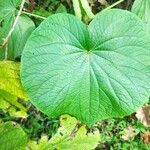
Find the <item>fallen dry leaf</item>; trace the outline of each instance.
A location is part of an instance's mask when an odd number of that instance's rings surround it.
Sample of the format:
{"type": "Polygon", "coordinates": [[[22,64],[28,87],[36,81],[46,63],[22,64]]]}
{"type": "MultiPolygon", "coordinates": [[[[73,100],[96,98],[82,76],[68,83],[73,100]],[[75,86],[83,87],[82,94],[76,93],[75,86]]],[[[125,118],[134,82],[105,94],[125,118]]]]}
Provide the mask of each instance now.
{"type": "Polygon", "coordinates": [[[124,129],[122,137],[123,140],[127,141],[134,138],[137,134],[136,131],[137,130],[132,127],[130,125],[128,128],[124,129]]]}
{"type": "Polygon", "coordinates": [[[150,105],[146,106],[145,106],[141,108],[136,112],[136,116],[138,120],[142,122],[143,124],[144,125],[148,127],[150,127],[150,105]]]}
{"type": "Polygon", "coordinates": [[[149,131],[145,133],[142,135],[143,140],[145,144],[150,144],[150,132],[149,131]]]}
{"type": "Polygon", "coordinates": [[[105,0],[98,0],[98,2],[107,7],[108,6],[109,6],[108,2],[105,0]]]}

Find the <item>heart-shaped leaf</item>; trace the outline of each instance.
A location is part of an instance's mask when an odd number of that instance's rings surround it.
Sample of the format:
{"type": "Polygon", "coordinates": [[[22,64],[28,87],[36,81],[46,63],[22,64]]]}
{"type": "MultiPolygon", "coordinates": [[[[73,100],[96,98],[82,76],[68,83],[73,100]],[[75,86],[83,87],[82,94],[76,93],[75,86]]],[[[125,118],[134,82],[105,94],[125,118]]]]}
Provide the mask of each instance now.
{"type": "Polygon", "coordinates": [[[99,120],[114,117],[125,116],[137,110],[137,108],[145,103],[150,95],[150,78],[149,74],[150,68],[150,40],[146,38],[146,28],[142,21],[135,15],[127,11],[113,9],[111,10],[103,11],[95,17],[88,27],[74,16],[67,14],[57,14],[50,17],[41,24],[31,35],[26,45],[23,53],[21,74],[22,78],[22,82],[30,97],[33,104],[39,108],[43,112],[52,117],[56,117],[62,114],[70,114],[76,117],[89,126],[99,120]]]}

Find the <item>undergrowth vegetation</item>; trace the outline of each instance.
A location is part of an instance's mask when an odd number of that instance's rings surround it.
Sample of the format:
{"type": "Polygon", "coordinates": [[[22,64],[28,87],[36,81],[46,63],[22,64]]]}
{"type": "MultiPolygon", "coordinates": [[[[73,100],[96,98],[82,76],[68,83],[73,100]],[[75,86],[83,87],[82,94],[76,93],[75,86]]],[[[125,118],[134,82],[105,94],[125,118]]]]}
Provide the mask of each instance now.
{"type": "Polygon", "coordinates": [[[149,103],[150,95],[150,0],[64,0],[0,0],[0,150],[94,150],[150,150],[150,107],[149,103]]]}

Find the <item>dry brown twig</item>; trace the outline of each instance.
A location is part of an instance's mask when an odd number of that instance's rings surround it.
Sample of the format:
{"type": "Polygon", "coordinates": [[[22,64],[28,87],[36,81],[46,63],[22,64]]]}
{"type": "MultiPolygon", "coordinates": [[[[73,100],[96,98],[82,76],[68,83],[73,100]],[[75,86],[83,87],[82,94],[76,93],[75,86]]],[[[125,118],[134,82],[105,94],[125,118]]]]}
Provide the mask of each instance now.
{"type": "Polygon", "coordinates": [[[137,134],[136,129],[131,126],[127,126],[129,127],[124,129],[124,134],[122,135],[122,139],[126,141],[128,141],[134,138],[137,134]]]}
{"type": "Polygon", "coordinates": [[[99,4],[100,2],[102,6],[103,5],[107,7],[109,6],[108,2],[105,0],[98,0],[99,4]]]}
{"type": "Polygon", "coordinates": [[[136,116],[138,120],[142,123],[143,123],[144,126],[149,127],[150,127],[150,115],[149,117],[150,111],[150,105],[146,105],[148,106],[144,106],[139,109],[136,113],[136,116]]]}
{"type": "Polygon", "coordinates": [[[145,132],[142,136],[142,138],[145,144],[150,144],[150,131],[145,132]]]}
{"type": "MultiPolygon", "coordinates": [[[[9,32],[5,38],[4,37],[3,42],[0,46],[0,48],[4,47],[6,45],[6,47],[8,46],[5,44],[7,44],[8,41],[11,35],[15,28],[20,16],[22,12],[22,10],[24,6],[26,0],[22,0],[22,2],[19,10],[17,15],[11,28],[9,32]]],[[[5,51],[5,59],[7,59],[7,50],[9,49],[6,48],[5,51]]]]}

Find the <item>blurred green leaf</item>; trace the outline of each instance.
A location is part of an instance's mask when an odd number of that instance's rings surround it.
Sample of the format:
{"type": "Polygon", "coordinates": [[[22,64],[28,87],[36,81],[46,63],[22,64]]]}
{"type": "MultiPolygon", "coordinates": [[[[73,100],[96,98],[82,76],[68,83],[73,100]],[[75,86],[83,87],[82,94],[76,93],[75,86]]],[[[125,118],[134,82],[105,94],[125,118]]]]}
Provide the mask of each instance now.
{"type": "Polygon", "coordinates": [[[25,93],[20,81],[20,64],[15,62],[7,61],[0,61],[0,108],[5,111],[7,111],[9,112],[11,116],[17,117],[21,117],[26,118],[27,116],[27,112],[26,114],[27,109],[19,102],[18,103],[18,98],[22,98],[20,99],[25,100],[27,99],[27,95],[25,93]]]}
{"type": "Polygon", "coordinates": [[[0,25],[1,23],[0,28],[0,44],[2,44],[4,36],[5,38],[8,33],[11,27],[13,22],[14,22],[14,17],[15,19],[17,9],[20,5],[21,4],[21,0],[0,0],[0,25]]]}
{"type": "Polygon", "coordinates": [[[0,110],[1,108],[4,112],[8,112],[11,116],[16,117],[26,118],[27,116],[27,108],[26,108],[19,102],[17,97],[13,95],[12,95],[9,93],[5,91],[1,90],[0,91],[0,110]]]}
{"type": "Polygon", "coordinates": [[[25,147],[27,143],[27,136],[20,126],[18,125],[16,125],[12,122],[8,122],[4,123],[1,123],[0,126],[0,150],[25,150],[25,147]]]}
{"type": "Polygon", "coordinates": [[[35,8],[32,13],[36,15],[43,16],[43,17],[47,17],[53,14],[51,11],[48,11],[41,7],[42,8],[35,8]]]}
{"type": "MultiPolygon", "coordinates": [[[[21,55],[22,52],[25,44],[32,31],[35,29],[35,26],[32,20],[27,16],[20,16],[16,26],[10,38],[9,39],[7,49],[8,47],[8,58],[9,60],[13,60],[21,55]]],[[[17,8],[20,6],[21,0],[4,0],[6,1],[0,0],[0,38],[0,44],[4,43],[3,42],[3,40],[7,35],[12,26],[17,13],[17,8]]],[[[1,48],[0,49],[0,59],[4,59],[4,53],[5,47],[1,48]]]]}
{"type": "Polygon", "coordinates": [[[60,123],[61,127],[60,127],[55,135],[54,135],[49,141],[47,136],[42,136],[42,137],[38,143],[31,141],[30,140],[29,146],[31,149],[36,150],[47,150],[49,149],[54,150],[58,149],[56,150],[83,150],[81,149],[91,150],[95,148],[96,148],[100,139],[100,135],[98,131],[99,130],[97,130],[92,133],[87,133],[87,130],[85,126],[81,126],[80,128],[77,128],[77,124],[78,124],[77,120],[73,117],[68,116],[70,115],[65,115],[60,118],[60,123]]]}
{"type": "Polygon", "coordinates": [[[13,95],[22,99],[27,99],[27,95],[25,93],[23,88],[21,84],[20,77],[20,63],[15,62],[11,61],[0,61],[0,90],[3,90],[7,92],[12,94],[13,95]]]}
{"type": "Polygon", "coordinates": [[[10,38],[9,37],[8,48],[8,59],[13,60],[16,58],[21,56],[22,52],[28,38],[32,32],[35,28],[35,26],[33,22],[29,17],[24,15],[25,16],[21,15],[23,16],[20,16],[17,24],[10,38]]]}
{"type": "Polygon", "coordinates": [[[67,11],[66,7],[62,4],[60,4],[56,11],[56,13],[67,13],[67,11]]]}
{"type": "Polygon", "coordinates": [[[134,13],[143,20],[146,24],[149,31],[150,31],[150,0],[135,0],[132,7],[132,12],[134,13]]]}

